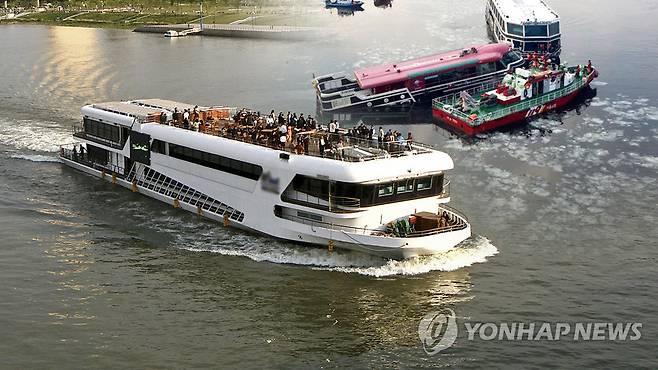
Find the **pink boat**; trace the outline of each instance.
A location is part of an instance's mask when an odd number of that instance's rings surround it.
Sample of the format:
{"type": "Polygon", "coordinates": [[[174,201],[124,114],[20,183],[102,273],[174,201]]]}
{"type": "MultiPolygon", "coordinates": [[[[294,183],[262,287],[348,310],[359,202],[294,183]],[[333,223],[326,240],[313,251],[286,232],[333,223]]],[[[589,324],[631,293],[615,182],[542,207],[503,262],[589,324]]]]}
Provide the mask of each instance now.
{"type": "Polygon", "coordinates": [[[464,90],[475,89],[500,82],[506,73],[524,64],[523,57],[507,43],[477,45],[463,49],[428,56],[406,61],[390,63],[372,67],[354,70],[351,75],[340,73],[318,77],[313,80],[321,111],[333,111],[349,109],[371,109],[407,106],[464,90]]]}

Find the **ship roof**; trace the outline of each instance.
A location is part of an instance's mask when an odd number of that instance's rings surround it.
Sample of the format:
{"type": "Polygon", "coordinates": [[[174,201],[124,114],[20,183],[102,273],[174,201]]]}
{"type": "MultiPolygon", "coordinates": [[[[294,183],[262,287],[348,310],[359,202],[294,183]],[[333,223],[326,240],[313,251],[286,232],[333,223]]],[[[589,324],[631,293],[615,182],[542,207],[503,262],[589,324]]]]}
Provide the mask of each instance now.
{"type": "Polygon", "coordinates": [[[150,107],[133,104],[129,102],[111,102],[97,103],[92,105],[93,108],[99,109],[104,111],[109,112],[140,119],[145,119],[152,114],[161,112],[162,110],[154,107],[150,107]]]}
{"type": "Polygon", "coordinates": [[[447,52],[431,55],[419,58],[395,63],[389,63],[371,67],[355,70],[354,74],[361,88],[366,89],[384,85],[388,85],[419,77],[441,72],[471,64],[474,65],[481,63],[485,63],[501,59],[504,53],[508,52],[511,48],[509,44],[501,43],[496,44],[485,44],[447,52]],[[477,49],[477,53],[464,53],[464,51],[473,49],[477,49]]]}
{"type": "Polygon", "coordinates": [[[140,99],[136,100],[132,100],[131,102],[140,106],[149,107],[167,110],[172,112],[176,108],[180,111],[187,109],[191,110],[196,107],[201,110],[209,108],[207,107],[201,107],[185,103],[178,102],[170,100],[162,99],[140,99]]]}
{"type": "Polygon", "coordinates": [[[553,10],[542,0],[493,0],[499,11],[506,21],[517,24],[521,24],[531,22],[550,22],[558,20],[559,18],[558,14],[553,10]]]}

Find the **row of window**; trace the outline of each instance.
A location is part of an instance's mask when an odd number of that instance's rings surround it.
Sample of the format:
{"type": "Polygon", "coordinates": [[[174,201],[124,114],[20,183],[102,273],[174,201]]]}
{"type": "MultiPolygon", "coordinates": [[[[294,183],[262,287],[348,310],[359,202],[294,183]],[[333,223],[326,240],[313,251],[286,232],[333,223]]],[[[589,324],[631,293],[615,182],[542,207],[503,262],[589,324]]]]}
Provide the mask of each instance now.
{"type": "Polygon", "coordinates": [[[560,26],[559,22],[554,22],[548,25],[525,25],[525,26],[518,24],[504,22],[503,19],[493,1],[494,0],[489,0],[490,16],[497,21],[499,25],[506,25],[507,33],[518,36],[535,37],[541,37],[558,35],[560,32],[560,26]]]}
{"type": "Polygon", "coordinates": [[[361,207],[390,203],[414,199],[436,196],[443,192],[443,174],[422,177],[377,184],[360,184],[340,182],[335,182],[299,175],[295,176],[292,183],[292,188],[296,191],[321,199],[328,200],[331,193],[333,203],[348,205],[354,204],[349,199],[358,200],[361,207]]]}
{"type": "Polygon", "coordinates": [[[125,143],[125,137],[122,138],[121,129],[119,126],[112,125],[101,122],[85,117],[83,120],[83,125],[85,134],[106,140],[116,143],[125,143]]]}
{"type": "Polygon", "coordinates": [[[151,151],[162,154],[168,155],[175,158],[200,165],[254,180],[258,180],[262,174],[263,170],[261,166],[238,160],[198,150],[183,146],[165,142],[155,139],[151,145],[151,151]]]}
{"type": "Polygon", "coordinates": [[[513,35],[519,36],[532,37],[539,37],[554,36],[560,34],[560,26],[559,22],[555,22],[548,25],[526,25],[524,26],[516,24],[511,23],[507,23],[507,32],[513,35]]]}

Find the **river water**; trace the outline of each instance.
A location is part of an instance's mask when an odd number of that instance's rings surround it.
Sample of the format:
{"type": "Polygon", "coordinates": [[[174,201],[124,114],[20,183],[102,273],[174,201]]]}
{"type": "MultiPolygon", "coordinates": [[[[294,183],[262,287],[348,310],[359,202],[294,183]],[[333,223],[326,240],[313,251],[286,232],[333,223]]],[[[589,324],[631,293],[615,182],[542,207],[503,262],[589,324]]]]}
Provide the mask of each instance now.
{"type": "Polygon", "coordinates": [[[15,25],[0,26],[0,368],[194,368],[327,368],[510,367],[527,368],[656,367],[658,278],[657,260],[658,139],[657,2],[648,0],[550,1],[563,19],[563,60],[584,64],[590,57],[601,74],[592,92],[568,109],[533,121],[525,127],[464,141],[429,121],[384,126],[413,133],[417,140],[436,145],[452,155],[457,168],[451,173],[453,205],[467,213],[476,235],[448,254],[400,262],[338,251],[333,254],[231,230],[61,166],[55,157],[59,144],[71,142],[71,125],[79,120],[79,108],[85,103],[156,96],[181,101],[314,113],[315,107],[311,76],[486,42],[483,1],[394,0],[392,8],[380,9],[369,3],[358,15],[341,17],[327,11],[310,14],[341,30],[322,40],[293,42],[191,37],[173,40],[121,30],[15,25]],[[426,313],[451,308],[460,326],[467,322],[642,322],[640,341],[521,341],[470,339],[462,326],[453,347],[431,356],[424,352],[416,330],[426,313]]]}

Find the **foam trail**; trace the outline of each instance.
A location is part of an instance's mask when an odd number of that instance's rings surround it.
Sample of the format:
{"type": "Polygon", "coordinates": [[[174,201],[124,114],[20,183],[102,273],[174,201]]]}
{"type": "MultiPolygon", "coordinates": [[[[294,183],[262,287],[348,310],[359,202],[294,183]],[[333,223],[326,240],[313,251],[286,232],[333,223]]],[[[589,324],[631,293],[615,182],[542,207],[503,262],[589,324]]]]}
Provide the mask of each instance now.
{"type": "Polygon", "coordinates": [[[59,162],[59,159],[57,157],[45,155],[30,155],[18,154],[14,154],[9,157],[16,159],[21,159],[30,161],[35,162],[59,162]]]}
{"type": "Polygon", "coordinates": [[[52,122],[40,122],[29,120],[25,120],[9,121],[0,119],[0,144],[6,145],[18,149],[27,149],[35,151],[50,152],[57,152],[61,144],[69,144],[74,142],[72,134],[66,130],[62,130],[61,126],[52,122]]]}
{"type": "MultiPolygon", "coordinates": [[[[429,256],[424,256],[401,261],[389,260],[375,256],[342,250],[338,250],[330,255],[324,248],[304,247],[277,242],[273,243],[264,239],[238,244],[235,239],[230,243],[241,247],[211,247],[202,242],[183,248],[192,251],[203,251],[225,255],[246,257],[255,261],[308,266],[314,269],[359,274],[368,276],[381,277],[397,275],[418,275],[433,271],[452,271],[478,263],[486,262],[486,258],[498,254],[498,250],[487,238],[476,236],[465,241],[454,249],[446,253],[429,256]]],[[[245,235],[242,239],[254,239],[245,235]]]]}

